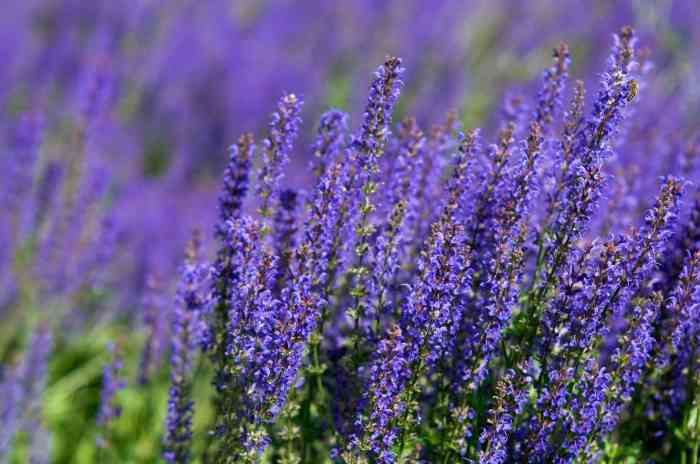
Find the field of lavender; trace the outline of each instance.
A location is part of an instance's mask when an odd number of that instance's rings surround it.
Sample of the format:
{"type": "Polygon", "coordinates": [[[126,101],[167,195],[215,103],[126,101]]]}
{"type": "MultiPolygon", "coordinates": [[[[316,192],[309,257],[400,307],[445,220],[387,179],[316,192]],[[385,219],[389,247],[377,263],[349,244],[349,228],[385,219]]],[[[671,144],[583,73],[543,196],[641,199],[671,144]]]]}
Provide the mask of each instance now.
{"type": "Polygon", "coordinates": [[[235,0],[124,0],[119,2],[72,0],[6,1],[0,23],[0,464],[39,463],[442,463],[698,463],[700,456],[700,16],[695,0],[431,0],[235,0]]]}

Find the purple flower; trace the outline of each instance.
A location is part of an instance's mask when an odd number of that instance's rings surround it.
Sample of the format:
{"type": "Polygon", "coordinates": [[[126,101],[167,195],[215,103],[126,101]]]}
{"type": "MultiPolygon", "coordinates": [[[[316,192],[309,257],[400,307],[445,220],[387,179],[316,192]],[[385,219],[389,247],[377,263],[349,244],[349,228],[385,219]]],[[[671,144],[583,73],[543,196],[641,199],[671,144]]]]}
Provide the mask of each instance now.
{"type": "Polygon", "coordinates": [[[557,108],[561,103],[561,97],[568,78],[568,69],[570,62],[570,58],[568,46],[563,42],[553,51],[554,61],[553,66],[545,70],[542,77],[543,84],[538,94],[537,102],[537,106],[535,110],[534,119],[541,127],[545,128],[549,126],[553,121],[557,108]]]}
{"type": "Polygon", "coordinates": [[[231,289],[240,274],[233,256],[234,250],[240,245],[234,241],[239,238],[231,231],[235,230],[232,226],[242,215],[243,205],[248,189],[249,176],[255,147],[254,140],[251,134],[244,134],[239,139],[237,144],[231,147],[229,162],[224,172],[223,187],[219,197],[219,220],[215,228],[215,235],[219,241],[219,246],[216,260],[213,267],[212,307],[208,319],[208,328],[203,338],[204,348],[211,353],[217,363],[222,364],[227,342],[222,334],[226,333],[228,325],[229,302],[231,295],[231,289]]]}
{"type": "Polygon", "coordinates": [[[499,464],[507,461],[509,457],[508,446],[514,427],[514,420],[523,410],[525,405],[528,401],[529,387],[532,380],[522,369],[523,365],[518,371],[512,369],[507,371],[504,376],[496,385],[494,403],[491,407],[487,421],[487,425],[479,438],[481,450],[479,454],[479,463],[499,464]]]}
{"type": "Polygon", "coordinates": [[[577,80],[575,86],[571,104],[565,115],[563,130],[553,149],[551,165],[549,175],[552,184],[546,191],[546,211],[542,221],[543,227],[548,225],[550,220],[558,210],[562,208],[563,194],[567,187],[568,173],[572,162],[576,160],[575,148],[578,134],[585,121],[583,115],[585,90],[583,81],[577,80]]]}
{"type": "Polygon", "coordinates": [[[692,345],[697,342],[697,338],[700,331],[700,306],[698,300],[700,296],[700,282],[697,278],[700,274],[700,252],[696,251],[689,256],[679,278],[679,282],[670,298],[669,302],[675,322],[673,331],[671,335],[671,342],[672,352],[682,360],[690,360],[691,350],[697,348],[692,345]]]}
{"type": "MultiPolygon", "coordinates": [[[[624,117],[624,110],[635,97],[638,84],[630,75],[634,65],[634,34],[630,28],[623,28],[620,36],[616,35],[610,58],[607,72],[603,74],[601,84],[591,117],[577,129],[573,145],[569,145],[571,136],[565,131],[561,147],[565,152],[562,156],[567,160],[565,178],[562,186],[556,193],[561,197],[550,201],[550,205],[556,205],[557,209],[546,229],[547,236],[544,240],[545,254],[548,258],[547,266],[543,267],[542,285],[545,289],[555,278],[563,259],[572,245],[584,232],[600,197],[604,181],[603,167],[605,160],[611,156],[613,136],[619,129],[624,117]],[[573,159],[566,153],[567,149],[573,155],[573,159]]],[[[571,123],[567,123],[567,131],[579,124],[575,121],[581,96],[574,100],[574,106],[569,116],[571,123]]]]}
{"type": "Polygon", "coordinates": [[[700,246],[700,190],[696,189],[693,195],[693,203],[688,218],[674,237],[674,241],[667,248],[661,264],[661,284],[666,292],[670,292],[671,288],[678,279],[680,274],[683,269],[689,253],[694,254],[700,246]]]}
{"type": "Polygon", "coordinates": [[[203,313],[208,303],[203,293],[208,275],[208,267],[199,262],[199,240],[196,234],[188,246],[185,262],[181,270],[181,281],[178,289],[176,305],[173,315],[171,366],[171,383],[168,398],[163,457],[168,463],[189,463],[191,450],[193,406],[192,389],[192,369],[197,347],[201,344],[201,338],[204,331],[203,322],[203,313]]]}
{"type": "Polygon", "coordinates": [[[352,140],[349,150],[349,156],[356,168],[353,191],[359,195],[356,205],[357,210],[353,225],[355,236],[354,249],[355,265],[351,270],[353,276],[352,293],[354,305],[347,313],[352,323],[352,350],[357,351],[368,307],[366,299],[367,293],[368,255],[371,237],[375,231],[375,226],[371,222],[371,215],[376,209],[375,196],[378,186],[379,162],[390,134],[390,125],[393,108],[398,99],[402,85],[401,75],[403,71],[400,58],[390,57],[377,70],[371,84],[360,134],[352,140]]]}
{"type": "Polygon", "coordinates": [[[248,190],[249,174],[255,146],[252,134],[243,134],[235,145],[231,145],[229,160],[224,172],[223,187],[222,191],[219,197],[219,222],[216,233],[223,240],[226,235],[227,221],[233,220],[240,216],[244,200],[248,190]]]}
{"type": "Polygon", "coordinates": [[[6,220],[17,227],[21,225],[17,218],[11,217],[19,213],[19,209],[31,196],[34,173],[38,156],[38,150],[41,143],[42,125],[39,117],[29,114],[23,116],[14,130],[3,158],[3,170],[5,171],[6,181],[0,189],[0,202],[3,206],[3,218],[7,213],[6,220]]]}
{"type": "Polygon", "coordinates": [[[277,258],[265,249],[261,224],[245,216],[229,223],[231,242],[231,262],[235,271],[230,282],[230,300],[225,303],[228,310],[228,323],[224,337],[220,343],[224,343],[225,349],[218,362],[214,384],[217,391],[216,405],[220,412],[214,432],[217,439],[217,454],[222,459],[229,457],[246,462],[256,462],[270,441],[265,427],[276,418],[286,398],[285,392],[280,393],[281,384],[279,377],[284,375],[282,366],[277,363],[286,342],[290,315],[283,310],[281,301],[274,297],[273,290],[276,283],[277,258]]]}
{"type": "Polygon", "coordinates": [[[399,324],[391,329],[386,340],[380,342],[380,348],[370,366],[370,376],[366,394],[367,419],[361,413],[357,420],[358,430],[357,435],[351,438],[346,453],[350,456],[362,451],[384,462],[393,462],[392,448],[397,440],[402,448],[403,441],[419,421],[414,403],[420,388],[417,382],[428,371],[434,369],[436,363],[449,353],[461,314],[452,305],[462,294],[469,284],[469,248],[464,239],[463,230],[456,217],[460,199],[466,185],[464,181],[468,172],[475,149],[477,133],[473,131],[462,142],[448,190],[449,194],[439,222],[433,225],[425,257],[420,259],[418,265],[419,280],[413,286],[401,314],[399,324]]]}
{"type": "Polygon", "coordinates": [[[374,245],[370,250],[374,271],[368,282],[368,300],[371,306],[368,316],[374,316],[373,336],[377,334],[382,327],[382,320],[391,315],[397,296],[395,287],[399,277],[400,265],[407,257],[410,231],[417,221],[420,207],[416,197],[419,177],[416,171],[422,168],[423,147],[426,140],[415,119],[409,118],[401,124],[399,153],[394,161],[394,165],[388,182],[385,204],[391,207],[386,209],[386,218],[378,232],[374,245]]]}
{"type": "MultiPolygon", "coordinates": [[[[570,383],[581,385],[576,394],[566,397],[566,407],[571,413],[558,417],[559,435],[564,437],[562,446],[572,458],[582,453],[590,460],[595,452],[594,442],[597,438],[611,431],[639,381],[651,354],[653,321],[659,308],[659,295],[653,295],[634,299],[651,276],[673,228],[683,183],[673,177],[663,180],[662,188],[655,205],[645,216],[646,227],[628,237],[620,237],[605,243],[597,263],[587,266],[589,251],[577,255],[588,269],[584,270],[575,291],[563,288],[553,310],[566,311],[570,313],[557,316],[561,326],[553,331],[558,335],[552,346],[554,355],[547,358],[542,375],[558,378],[563,371],[570,383]],[[591,397],[597,398],[597,403],[590,402],[591,397]]],[[[560,438],[550,435],[556,429],[550,426],[547,433],[538,433],[538,453],[551,453],[559,447],[555,440],[560,438]]],[[[539,401],[546,401],[547,390],[543,390],[539,401]]],[[[554,318],[550,315],[544,318],[550,324],[554,318]]]]}
{"type": "Polygon", "coordinates": [[[279,288],[288,275],[290,263],[294,249],[296,245],[296,239],[298,224],[297,212],[298,194],[295,190],[290,189],[286,189],[280,192],[279,207],[274,218],[274,250],[275,254],[278,258],[277,265],[278,265],[277,278],[278,285],[276,290],[279,294],[279,288]]]}
{"type": "MultiPolygon", "coordinates": [[[[455,346],[456,362],[453,374],[453,387],[458,393],[458,403],[463,401],[469,391],[477,388],[486,377],[489,362],[499,346],[503,330],[508,324],[517,299],[518,281],[523,265],[523,249],[527,234],[527,224],[524,220],[529,209],[535,189],[536,164],[541,150],[542,139],[539,125],[533,121],[526,142],[522,144],[519,163],[514,165],[512,173],[503,173],[504,179],[497,180],[498,171],[493,172],[493,180],[486,184],[500,187],[492,200],[487,199],[491,194],[488,187],[481,191],[473,208],[483,212],[469,221],[478,221],[478,216],[483,218],[490,217],[490,227],[486,230],[479,222],[469,223],[472,232],[471,241],[477,262],[473,272],[478,273],[480,277],[475,299],[470,302],[469,311],[463,311],[464,315],[460,323],[459,343],[455,346]]],[[[506,153],[509,142],[503,138],[500,152],[506,153]]]]}
{"type": "MultiPolygon", "coordinates": [[[[49,327],[41,323],[35,330],[29,342],[26,353],[17,366],[7,374],[0,384],[0,390],[3,400],[0,406],[0,458],[6,459],[11,450],[12,442],[19,429],[26,432],[30,435],[30,450],[35,445],[40,445],[36,441],[49,433],[41,426],[41,401],[46,380],[49,357],[52,350],[52,337],[49,327]]],[[[43,450],[37,447],[37,451],[43,450]]]]}
{"type": "Polygon", "coordinates": [[[122,359],[117,352],[114,345],[110,343],[107,348],[111,358],[110,362],[106,364],[103,370],[101,395],[100,400],[100,407],[98,412],[97,421],[98,426],[105,426],[111,421],[119,417],[121,413],[120,408],[114,404],[115,397],[118,391],[126,387],[126,382],[120,376],[123,365],[122,359]]]}
{"type": "Polygon", "coordinates": [[[396,57],[388,57],[383,65],[379,67],[375,73],[375,77],[370,86],[369,94],[363,117],[363,122],[359,137],[354,138],[352,142],[352,149],[358,152],[359,164],[363,171],[375,173],[377,169],[378,158],[382,155],[385,146],[390,134],[390,127],[392,112],[399,97],[403,82],[401,78],[403,71],[401,59],[396,57]]]}
{"type": "Polygon", "coordinates": [[[650,379],[651,383],[645,386],[656,392],[652,398],[655,413],[668,424],[672,424],[682,415],[682,411],[695,380],[693,376],[696,371],[698,346],[698,337],[700,337],[700,314],[698,300],[700,296],[698,285],[700,281],[700,252],[696,251],[687,257],[666,305],[668,315],[660,333],[655,362],[659,375],[650,379]]]}
{"type": "Polygon", "coordinates": [[[97,446],[102,447],[109,446],[108,438],[109,432],[108,432],[110,423],[118,418],[121,414],[121,409],[116,403],[116,396],[118,392],[126,387],[126,382],[124,378],[120,377],[123,367],[123,363],[113,343],[110,342],[107,348],[111,358],[109,362],[103,367],[102,385],[100,397],[100,405],[97,416],[96,422],[100,431],[97,440],[97,446]]]}
{"type": "Polygon", "coordinates": [[[346,135],[348,115],[340,110],[329,110],[321,116],[316,140],[312,148],[314,159],[312,163],[311,169],[315,176],[319,180],[326,171],[329,165],[334,162],[344,143],[346,135]]]}
{"type": "Polygon", "coordinates": [[[273,113],[269,127],[269,135],[263,142],[263,163],[258,174],[258,182],[256,193],[260,200],[259,212],[265,220],[263,231],[267,231],[272,225],[269,223],[278,209],[280,182],[283,177],[283,170],[288,164],[293,142],[296,137],[301,120],[299,115],[303,101],[294,94],[286,94],[279,101],[277,111],[273,113]]]}
{"type": "Polygon", "coordinates": [[[150,276],[147,280],[147,290],[143,300],[144,310],[144,323],[148,330],[148,336],[144,345],[140,360],[138,380],[141,385],[148,383],[151,374],[161,366],[162,356],[167,339],[168,331],[167,323],[169,314],[166,307],[160,282],[154,276],[150,276]]]}

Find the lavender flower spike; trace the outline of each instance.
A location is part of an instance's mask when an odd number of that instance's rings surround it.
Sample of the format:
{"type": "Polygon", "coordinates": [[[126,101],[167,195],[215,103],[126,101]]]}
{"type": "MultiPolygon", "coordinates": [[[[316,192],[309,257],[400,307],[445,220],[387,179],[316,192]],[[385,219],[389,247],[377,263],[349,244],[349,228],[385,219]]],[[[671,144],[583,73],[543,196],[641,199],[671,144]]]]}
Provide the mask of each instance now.
{"type": "Polygon", "coordinates": [[[392,112],[400,94],[400,90],[403,85],[401,78],[403,71],[401,58],[389,57],[383,65],[379,67],[375,73],[375,77],[370,86],[370,90],[364,116],[360,137],[353,141],[353,147],[360,152],[361,165],[371,172],[375,172],[378,158],[382,153],[390,134],[390,127],[392,112]]]}
{"type": "Polygon", "coordinates": [[[196,349],[203,333],[203,321],[202,314],[208,302],[201,296],[208,276],[208,267],[199,263],[199,238],[196,233],[187,248],[186,259],[181,271],[181,281],[178,289],[176,307],[174,312],[171,363],[171,383],[169,394],[163,457],[166,462],[180,464],[189,462],[191,449],[193,405],[192,392],[192,366],[196,349]]]}
{"type": "Polygon", "coordinates": [[[11,450],[12,441],[19,429],[32,433],[32,437],[42,437],[46,432],[37,430],[40,426],[41,398],[46,380],[48,360],[52,349],[52,339],[50,330],[48,326],[41,324],[35,331],[31,339],[26,353],[18,365],[0,385],[0,392],[3,396],[0,412],[0,462],[4,462],[11,450]]]}
{"type": "Polygon", "coordinates": [[[242,135],[235,145],[231,146],[229,161],[224,172],[223,189],[219,198],[219,222],[217,226],[216,234],[222,239],[225,238],[227,229],[226,225],[227,221],[234,219],[240,216],[242,209],[244,199],[248,190],[249,174],[253,155],[255,148],[254,140],[252,134],[247,133],[242,135]]]}
{"type": "Polygon", "coordinates": [[[671,336],[672,351],[685,359],[690,359],[691,342],[697,343],[700,330],[700,251],[697,251],[688,258],[679,278],[680,284],[675,290],[671,298],[671,306],[674,310],[674,317],[677,321],[671,336]]]}
{"type": "Polygon", "coordinates": [[[278,207],[280,182],[283,176],[283,170],[288,162],[293,142],[296,137],[301,120],[299,116],[302,100],[294,94],[287,94],[282,97],[278,104],[278,111],[273,113],[270,124],[268,137],[263,141],[263,163],[258,174],[258,184],[256,192],[261,202],[259,209],[260,214],[266,221],[263,227],[263,232],[267,234],[272,226],[270,222],[278,207]]]}
{"type": "Polygon", "coordinates": [[[346,113],[336,110],[329,110],[321,116],[316,140],[312,148],[314,159],[311,168],[316,178],[320,180],[321,176],[325,173],[327,168],[335,159],[344,141],[348,117],[346,113]]]}
{"type": "Polygon", "coordinates": [[[297,226],[297,215],[298,193],[292,189],[285,189],[280,193],[279,206],[274,218],[274,247],[275,253],[279,258],[277,264],[278,269],[277,274],[277,280],[278,284],[276,289],[278,294],[285,278],[288,274],[294,248],[296,244],[297,226]]]}
{"type": "Polygon", "coordinates": [[[367,310],[367,276],[369,272],[366,260],[370,247],[370,239],[375,229],[370,220],[371,215],[375,210],[374,197],[378,186],[377,177],[379,169],[379,158],[383,154],[390,132],[390,124],[393,108],[399,96],[402,85],[401,75],[403,71],[400,58],[390,57],[379,67],[371,84],[360,136],[353,140],[349,151],[358,168],[356,184],[358,191],[361,195],[358,205],[359,213],[354,227],[356,236],[354,247],[357,264],[352,271],[354,275],[353,287],[351,291],[355,301],[348,313],[353,323],[353,351],[357,354],[361,336],[361,326],[364,321],[367,310]]]}
{"type": "Polygon", "coordinates": [[[543,83],[538,95],[538,103],[535,110],[534,119],[540,126],[544,128],[551,124],[557,108],[561,103],[561,96],[568,78],[568,69],[570,62],[570,56],[568,46],[563,42],[553,51],[554,59],[554,65],[546,69],[543,74],[543,83]]]}
{"type": "MultiPolygon", "coordinates": [[[[121,410],[115,403],[115,397],[118,391],[126,387],[126,381],[119,376],[123,366],[122,360],[117,351],[113,343],[109,343],[108,349],[111,359],[109,363],[103,368],[102,389],[100,399],[100,406],[97,418],[97,425],[104,430],[110,422],[121,416],[121,410]]],[[[98,446],[105,446],[104,439],[101,435],[98,439],[98,446]]]]}

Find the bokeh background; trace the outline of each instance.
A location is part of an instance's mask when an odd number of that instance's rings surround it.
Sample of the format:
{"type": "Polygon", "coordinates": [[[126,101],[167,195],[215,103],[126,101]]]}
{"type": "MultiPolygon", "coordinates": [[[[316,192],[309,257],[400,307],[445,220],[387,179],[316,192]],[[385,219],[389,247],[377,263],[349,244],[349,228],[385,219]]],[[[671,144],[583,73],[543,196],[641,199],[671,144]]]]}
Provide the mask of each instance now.
{"type": "MultiPolygon", "coordinates": [[[[628,23],[637,29],[647,75],[631,130],[639,134],[611,165],[625,182],[611,186],[639,192],[629,210],[642,210],[654,192],[655,176],[638,174],[687,170],[694,152],[700,114],[700,13],[696,0],[661,1],[489,0],[303,0],[126,0],[120,1],[28,0],[4,2],[0,27],[0,366],[16,366],[35,324],[48,319],[60,328],[49,370],[44,406],[38,419],[53,437],[45,450],[54,462],[96,462],[94,424],[107,340],[117,340],[130,372],[137,372],[145,334],[140,327],[156,318],[165,334],[178,263],[182,260],[184,245],[194,228],[210,238],[216,211],[216,197],[228,148],[244,130],[262,138],[276,100],[286,91],[303,96],[303,128],[284,182],[303,191],[309,180],[310,144],[320,113],[333,106],[350,112],[352,128],[358,126],[372,72],[388,53],[404,58],[406,84],[395,119],[414,114],[425,128],[454,111],[466,128],[482,127],[488,137],[503,112],[531,101],[537,78],[559,41],[567,41],[572,51],[572,77],[594,84],[603,68],[613,32],[628,23]]],[[[116,439],[123,447],[118,462],[154,462],[162,426],[167,382],[150,384],[151,396],[125,389],[125,409],[116,439]]],[[[25,463],[26,449],[19,445],[11,460],[25,463]]]]}

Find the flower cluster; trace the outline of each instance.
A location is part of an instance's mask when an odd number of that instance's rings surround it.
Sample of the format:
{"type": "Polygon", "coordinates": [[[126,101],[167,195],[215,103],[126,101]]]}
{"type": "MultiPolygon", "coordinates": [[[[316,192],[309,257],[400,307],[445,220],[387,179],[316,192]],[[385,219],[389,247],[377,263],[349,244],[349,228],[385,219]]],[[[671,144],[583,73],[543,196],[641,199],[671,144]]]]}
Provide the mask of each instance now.
{"type": "MultiPolygon", "coordinates": [[[[4,87],[6,70],[0,68],[0,102],[8,107],[9,123],[0,122],[0,139],[11,156],[0,158],[8,182],[0,183],[0,317],[28,330],[0,330],[0,461],[67,461],[94,450],[93,459],[141,460],[144,453],[171,463],[471,463],[696,462],[700,456],[700,154],[693,91],[680,87],[667,96],[636,31],[625,26],[615,35],[595,91],[581,75],[580,48],[559,43],[532,90],[505,94],[501,112],[488,119],[469,107],[487,105],[478,98],[426,127],[426,118],[443,109],[437,97],[427,116],[420,105],[414,118],[403,113],[424,97],[416,86],[415,50],[404,59],[389,55],[372,75],[360,119],[353,125],[349,113],[329,108],[315,127],[301,121],[318,108],[317,93],[283,93],[265,126],[246,102],[245,88],[276,96],[275,78],[295,87],[275,62],[275,77],[243,71],[251,64],[218,57],[251,46],[256,34],[295,37],[294,10],[279,4],[281,19],[267,24],[267,6],[214,0],[201,11],[175,5],[167,16],[159,5],[139,5],[131,15],[96,6],[98,28],[61,19],[61,7],[37,6],[41,34],[90,41],[94,56],[86,65],[69,49],[30,72],[16,62],[7,67],[19,76],[41,74],[46,66],[55,84],[9,90],[4,87]],[[68,445],[62,421],[91,423],[90,444],[68,445]],[[219,165],[202,153],[229,136],[229,124],[242,132],[219,165]],[[45,101],[73,101],[64,119],[27,110],[45,101]],[[141,59],[133,42],[168,39],[155,62],[141,59]],[[91,419],[58,417],[83,392],[91,419]],[[182,25],[225,14],[204,37],[182,25]],[[211,90],[233,75],[242,80],[237,92],[211,90]],[[119,349],[108,343],[110,358],[99,377],[105,338],[118,340],[119,349]],[[65,438],[49,452],[47,424],[65,438]],[[129,161],[119,168],[107,158],[123,149],[129,161]],[[197,225],[182,260],[183,229],[197,225]],[[182,51],[193,53],[182,65],[163,66],[182,51]],[[219,176],[218,206],[214,202],[209,173],[219,176]],[[188,103],[178,112],[160,95],[161,86],[172,101],[188,103]],[[128,64],[147,62],[138,75],[130,76],[128,64]],[[243,119],[230,117],[234,107],[248,112],[243,119]],[[54,160],[57,146],[71,155],[54,160]],[[146,332],[137,349],[129,342],[146,332]],[[133,365],[135,382],[125,381],[133,365]]],[[[337,74],[324,86],[335,104],[353,103],[343,72],[355,60],[339,55],[333,61],[337,74]]],[[[430,12],[452,29],[457,3],[443,0],[430,12]]],[[[347,6],[346,17],[360,10],[368,23],[378,6],[347,6]]],[[[416,6],[408,0],[395,13],[386,1],[384,20],[416,6]]],[[[331,42],[318,47],[319,55],[345,49],[331,42]]],[[[468,59],[478,79],[484,58],[468,59]]],[[[331,11],[321,2],[310,2],[316,15],[331,11]]],[[[444,87],[451,87],[454,73],[445,67],[444,87]]],[[[524,37],[521,26],[512,25],[511,34],[524,37]]],[[[296,41],[283,48],[296,56],[296,41]]],[[[17,59],[0,44],[0,55],[17,59]]],[[[308,79],[320,79],[309,65],[308,79]]]]}
{"type": "MultiPolygon", "coordinates": [[[[339,462],[573,462],[598,460],[608,452],[607,441],[649,390],[658,399],[674,397],[673,408],[683,410],[692,402],[687,389],[698,380],[692,374],[681,384],[666,385],[667,371],[686,372],[696,361],[697,315],[694,307],[697,253],[690,257],[682,270],[670,275],[676,262],[665,263],[665,254],[685,241],[673,239],[675,229],[687,228],[680,211],[686,182],[671,175],[661,178],[658,196],[635,226],[596,238],[593,219],[608,188],[611,161],[622,155],[626,119],[640,85],[633,30],[624,27],[615,37],[607,69],[589,117],[585,115],[583,83],[576,83],[569,109],[560,112],[568,81],[570,54],[564,43],[554,51],[553,65],[544,72],[533,112],[520,100],[511,106],[493,144],[481,147],[485,137],[476,130],[461,133],[452,119],[426,137],[415,119],[404,119],[394,139],[390,118],[401,88],[401,60],[391,57],[376,71],[359,134],[347,134],[346,115],[333,109],[322,117],[313,147],[314,188],[307,197],[281,188],[281,173],[299,126],[297,97],[283,96],[261,149],[263,159],[258,182],[259,219],[243,213],[249,165],[232,159],[226,171],[218,236],[220,240],[212,289],[215,310],[206,313],[212,343],[205,344],[217,373],[214,380],[216,413],[209,450],[221,462],[256,462],[268,454],[289,463],[329,459],[339,462]],[[436,214],[424,205],[429,198],[442,204],[436,214]],[[669,295],[655,283],[661,279],[669,295]]],[[[246,137],[244,145],[252,157],[254,141],[246,137]]]]}

